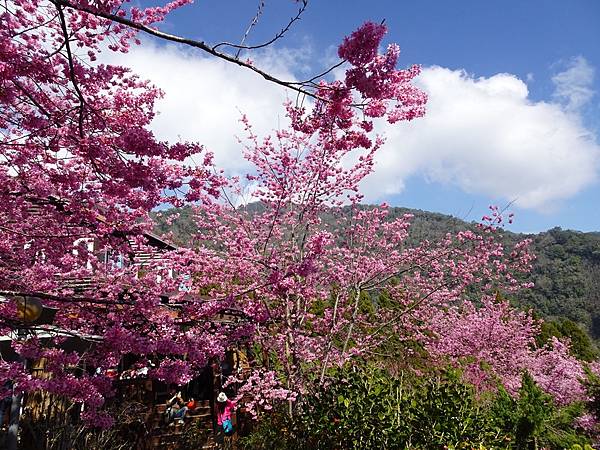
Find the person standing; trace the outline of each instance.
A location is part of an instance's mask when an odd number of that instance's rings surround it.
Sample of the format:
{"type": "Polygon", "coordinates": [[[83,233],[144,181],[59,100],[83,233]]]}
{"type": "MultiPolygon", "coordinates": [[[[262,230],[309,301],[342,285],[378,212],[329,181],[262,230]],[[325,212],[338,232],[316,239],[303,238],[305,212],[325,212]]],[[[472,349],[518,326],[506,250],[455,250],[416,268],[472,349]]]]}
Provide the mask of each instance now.
{"type": "Polygon", "coordinates": [[[220,392],[217,398],[216,409],[217,419],[217,423],[219,427],[224,433],[227,437],[233,434],[232,414],[235,409],[236,405],[235,401],[230,400],[224,392],[220,392]]]}

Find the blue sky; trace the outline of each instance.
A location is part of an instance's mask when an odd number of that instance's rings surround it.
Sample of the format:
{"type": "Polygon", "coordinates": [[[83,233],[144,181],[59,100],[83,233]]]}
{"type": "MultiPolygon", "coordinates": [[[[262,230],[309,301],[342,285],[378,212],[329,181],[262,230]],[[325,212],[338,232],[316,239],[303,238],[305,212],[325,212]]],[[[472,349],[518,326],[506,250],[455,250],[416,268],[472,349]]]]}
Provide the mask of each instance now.
{"type": "MultiPolygon", "coordinates": [[[[318,70],[333,57],[340,40],[366,20],[385,20],[390,30],[385,42],[397,42],[402,50],[400,65],[422,64],[425,69],[422,85],[431,91],[431,117],[410,129],[380,130],[389,137],[390,151],[382,158],[379,182],[367,185],[368,199],[450,214],[477,221],[490,203],[501,205],[517,200],[511,208],[516,214],[515,231],[539,231],[556,226],[587,231],[600,231],[599,183],[600,92],[600,2],[596,0],[545,1],[537,0],[470,1],[421,0],[417,2],[397,1],[320,0],[311,2],[301,21],[269,52],[250,57],[277,73],[299,77],[318,70]]],[[[161,29],[212,43],[223,41],[238,42],[255,12],[258,1],[202,0],[173,14],[161,29]]],[[[226,68],[207,66],[203,56],[171,48],[171,75],[184,73],[189,63],[206,76],[193,80],[191,74],[183,79],[197,86],[228,77],[235,82],[214,88],[221,94],[217,101],[245,111],[253,109],[259,123],[271,100],[276,103],[279,95],[272,90],[262,92],[261,80],[252,80],[226,68]],[[248,87],[248,94],[243,87],[231,87],[238,82],[248,87]],[[252,101],[252,90],[260,99],[252,101]]],[[[271,37],[298,8],[292,0],[267,1],[260,21],[247,40],[255,44],[271,37]]],[[[144,62],[162,55],[163,44],[153,44],[152,53],[132,57],[134,69],[154,80],[170,95],[169,81],[144,62]]],[[[203,108],[193,107],[197,131],[216,114],[203,114],[203,108]]],[[[215,154],[230,143],[220,138],[208,139],[215,154]]],[[[243,163],[232,164],[231,170],[243,170],[243,163]]],[[[184,130],[176,136],[194,137],[184,130]]],[[[175,88],[171,89],[174,99],[179,98],[175,88]]],[[[163,132],[170,137],[175,131],[163,132]]],[[[165,103],[165,114],[171,110],[165,103]]],[[[217,114],[223,120],[229,116],[217,114]]]]}

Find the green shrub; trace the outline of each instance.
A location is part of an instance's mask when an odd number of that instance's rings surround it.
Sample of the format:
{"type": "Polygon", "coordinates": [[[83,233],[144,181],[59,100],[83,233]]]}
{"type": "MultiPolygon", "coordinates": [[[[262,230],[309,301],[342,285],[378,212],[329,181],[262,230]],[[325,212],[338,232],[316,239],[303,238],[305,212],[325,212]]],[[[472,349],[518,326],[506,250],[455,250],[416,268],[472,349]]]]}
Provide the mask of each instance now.
{"type": "Polygon", "coordinates": [[[368,366],[338,371],[327,386],[301,399],[291,417],[283,410],[264,416],[256,425],[252,434],[241,441],[247,449],[365,449],[500,449],[571,448],[575,445],[585,446],[589,441],[572,427],[573,420],[584,412],[583,404],[575,404],[565,408],[557,408],[546,394],[525,373],[518,398],[513,398],[501,387],[496,393],[478,394],[473,387],[464,381],[459,370],[449,369],[418,376],[406,371],[395,377],[384,370],[368,366]]]}

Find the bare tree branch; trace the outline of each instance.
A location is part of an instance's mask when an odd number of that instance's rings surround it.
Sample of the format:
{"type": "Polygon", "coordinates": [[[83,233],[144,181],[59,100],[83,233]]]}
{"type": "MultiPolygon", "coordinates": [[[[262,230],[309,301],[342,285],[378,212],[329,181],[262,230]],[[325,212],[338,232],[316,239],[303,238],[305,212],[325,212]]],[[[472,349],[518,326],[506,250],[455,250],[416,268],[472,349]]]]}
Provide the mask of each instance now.
{"type": "Polygon", "coordinates": [[[80,101],[79,110],[79,119],[78,128],[80,137],[84,138],[83,123],[83,119],[85,103],[85,100],[81,91],[80,90],[75,74],[74,63],[69,41],[69,35],[62,7],[59,3],[54,3],[58,11],[61,24],[61,28],[65,39],[65,48],[66,48],[69,66],[69,77],[80,101]]]}
{"type": "MultiPolygon", "coordinates": [[[[254,66],[249,62],[245,62],[238,59],[233,55],[219,51],[202,41],[199,41],[167,33],[136,22],[127,18],[86,6],[72,3],[67,0],[51,0],[49,1],[58,7],[66,7],[119,23],[158,38],[196,48],[218,58],[248,69],[259,75],[268,81],[313,98],[323,100],[312,91],[305,86],[309,83],[282,80],[261,69],[254,66]]],[[[65,18],[61,13],[61,21],[65,18]]]]}
{"type": "Polygon", "coordinates": [[[299,20],[306,9],[308,5],[308,0],[302,1],[302,5],[295,16],[291,18],[284,28],[279,31],[273,38],[260,44],[249,46],[244,44],[244,43],[253,27],[256,25],[259,19],[262,14],[265,2],[261,0],[259,4],[258,11],[245,33],[239,45],[227,42],[222,42],[214,46],[213,49],[216,49],[222,46],[232,47],[238,49],[235,56],[238,58],[242,50],[253,50],[263,48],[272,44],[283,37],[291,28],[294,23],[299,20]]]}

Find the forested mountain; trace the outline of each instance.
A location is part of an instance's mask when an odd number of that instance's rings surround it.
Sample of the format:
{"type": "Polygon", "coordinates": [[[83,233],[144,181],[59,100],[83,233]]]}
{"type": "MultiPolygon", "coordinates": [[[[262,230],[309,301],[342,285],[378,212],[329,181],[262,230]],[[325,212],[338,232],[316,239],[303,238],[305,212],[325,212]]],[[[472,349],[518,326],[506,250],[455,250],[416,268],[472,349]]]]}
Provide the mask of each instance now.
{"type": "MultiPolygon", "coordinates": [[[[532,250],[536,256],[531,277],[535,285],[532,289],[522,291],[518,298],[512,299],[523,308],[533,307],[538,314],[546,319],[553,320],[569,319],[584,327],[596,340],[600,339],[600,232],[586,233],[577,231],[565,230],[558,227],[536,234],[526,234],[503,231],[506,244],[512,244],[525,238],[532,238],[532,250]]],[[[394,208],[394,215],[409,213],[414,214],[411,236],[415,241],[438,238],[447,233],[475,227],[475,223],[468,223],[451,216],[424,211],[401,208],[394,208]]]]}
{"type": "MultiPolygon", "coordinates": [[[[574,324],[589,333],[596,342],[600,342],[600,233],[586,233],[556,228],[532,235],[503,231],[503,238],[507,245],[528,238],[533,239],[532,249],[537,257],[531,277],[535,285],[532,289],[521,292],[518,297],[510,299],[518,306],[525,309],[533,308],[537,314],[548,321],[547,331],[552,334],[565,334],[571,336],[578,331],[574,324]]],[[[418,210],[397,207],[390,209],[390,218],[409,213],[414,215],[409,240],[414,244],[425,239],[434,240],[446,234],[466,229],[474,229],[476,225],[448,215],[418,210]]],[[[195,230],[190,209],[177,210],[180,216],[174,219],[175,210],[167,210],[155,214],[157,233],[171,232],[173,241],[180,245],[192,245],[191,239],[195,230]]],[[[251,209],[260,209],[260,205],[251,205],[251,209]]]]}

